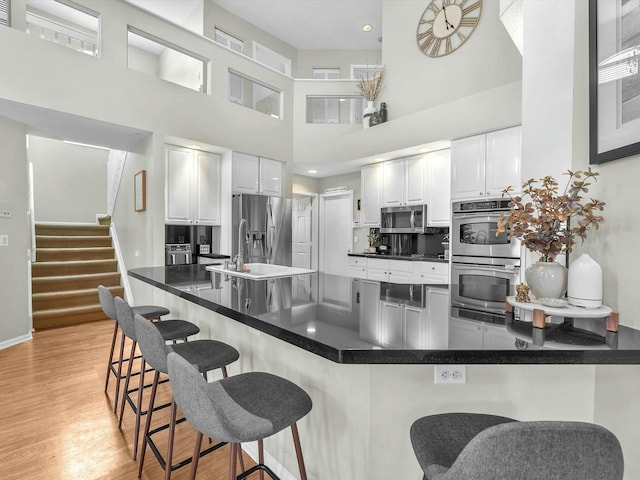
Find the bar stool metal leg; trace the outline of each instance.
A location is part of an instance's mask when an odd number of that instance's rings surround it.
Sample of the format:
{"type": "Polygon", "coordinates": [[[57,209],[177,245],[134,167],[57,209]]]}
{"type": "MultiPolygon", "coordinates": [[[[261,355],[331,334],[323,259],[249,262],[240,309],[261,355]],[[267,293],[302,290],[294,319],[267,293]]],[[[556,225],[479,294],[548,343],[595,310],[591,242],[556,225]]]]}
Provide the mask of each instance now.
{"type": "Polygon", "coordinates": [[[121,332],[121,340],[120,347],[119,358],[116,377],[116,388],[114,398],[114,407],[113,411],[116,415],[117,409],[119,396],[120,386],[122,375],[122,367],[124,351],[125,343],[125,336],[124,332],[121,332]]]}
{"type": "Polygon", "coordinates": [[[123,394],[120,406],[118,429],[122,427],[123,415],[126,402],[126,397],[130,381],[135,354],[135,350],[137,345],[137,341],[132,341],[127,370],[126,376],[124,384],[123,394]]]}
{"type": "Polygon", "coordinates": [[[137,407],[136,411],[134,433],[133,459],[136,460],[137,456],[139,439],[140,423],[142,408],[142,403],[144,388],[144,381],[146,365],[146,361],[142,357],[141,362],[140,380],[138,391],[137,407]]]}
{"type": "Polygon", "coordinates": [[[117,321],[114,321],[114,329],[112,339],[107,367],[105,382],[105,386],[104,391],[107,392],[111,371],[113,359],[113,355],[115,350],[115,346],[118,334],[118,325],[117,321]]]}
{"type": "Polygon", "coordinates": [[[295,450],[300,472],[300,480],[307,480],[307,476],[301,447],[300,442],[299,435],[296,422],[291,425],[291,429],[293,437],[295,450]]]}

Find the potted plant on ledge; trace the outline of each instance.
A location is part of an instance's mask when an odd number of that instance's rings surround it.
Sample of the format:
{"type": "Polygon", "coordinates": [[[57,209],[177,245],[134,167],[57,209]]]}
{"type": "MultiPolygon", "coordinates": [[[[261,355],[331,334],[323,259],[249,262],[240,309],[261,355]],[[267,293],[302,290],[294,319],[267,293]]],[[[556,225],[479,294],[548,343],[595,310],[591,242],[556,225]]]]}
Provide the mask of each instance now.
{"type": "MultiPolygon", "coordinates": [[[[385,68],[384,66],[371,78],[367,70],[366,78],[361,76],[357,84],[357,87],[361,94],[367,102],[367,106],[363,109],[363,124],[364,128],[368,128],[371,124],[372,117],[377,111],[374,105],[375,101],[380,94],[383,86],[385,75],[385,68]]],[[[376,120],[373,124],[377,124],[381,122],[376,120]]]]}
{"type": "Polygon", "coordinates": [[[590,169],[586,171],[566,171],[569,178],[564,190],[560,194],[558,181],[553,176],[546,176],[538,181],[531,179],[522,184],[522,194],[512,195],[513,189],[510,185],[503,192],[503,196],[508,196],[511,200],[509,212],[500,216],[496,235],[505,231],[509,238],[517,237],[528,250],[540,255],[540,260],[528,268],[526,274],[526,281],[533,294],[538,298],[561,298],[567,289],[567,269],[554,260],[560,253],[570,253],[578,236],[584,241],[590,228],[598,229],[603,217],[596,212],[603,211],[605,203],[592,198],[584,203],[582,195],[587,193],[592,179],[597,181],[598,174],[590,169]],[[572,216],[578,221],[571,225],[572,216]]]}

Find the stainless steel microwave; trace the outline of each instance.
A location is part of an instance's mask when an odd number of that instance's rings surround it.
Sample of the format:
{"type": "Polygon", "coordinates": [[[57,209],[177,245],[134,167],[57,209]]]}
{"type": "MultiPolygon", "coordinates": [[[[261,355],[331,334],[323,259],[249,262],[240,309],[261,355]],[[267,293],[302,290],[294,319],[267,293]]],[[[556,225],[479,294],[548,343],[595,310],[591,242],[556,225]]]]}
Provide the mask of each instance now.
{"type": "Polygon", "coordinates": [[[411,206],[405,206],[383,207],[381,210],[381,224],[380,233],[426,233],[427,211],[427,205],[413,205],[411,206]]]}

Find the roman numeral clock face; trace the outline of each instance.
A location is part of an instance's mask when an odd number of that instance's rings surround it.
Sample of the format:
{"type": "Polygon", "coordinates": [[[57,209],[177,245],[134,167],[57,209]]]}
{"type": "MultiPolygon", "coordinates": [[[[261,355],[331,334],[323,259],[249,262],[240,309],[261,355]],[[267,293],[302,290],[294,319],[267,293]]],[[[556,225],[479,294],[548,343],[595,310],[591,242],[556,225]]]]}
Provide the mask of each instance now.
{"type": "Polygon", "coordinates": [[[425,55],[432,57],[440,57],[451,53],[461,46],[469,37],[476,27],[480,19],[482,7],[482,0],[432,0],[420,18],[417,29],[417,45],[425,55]]]}

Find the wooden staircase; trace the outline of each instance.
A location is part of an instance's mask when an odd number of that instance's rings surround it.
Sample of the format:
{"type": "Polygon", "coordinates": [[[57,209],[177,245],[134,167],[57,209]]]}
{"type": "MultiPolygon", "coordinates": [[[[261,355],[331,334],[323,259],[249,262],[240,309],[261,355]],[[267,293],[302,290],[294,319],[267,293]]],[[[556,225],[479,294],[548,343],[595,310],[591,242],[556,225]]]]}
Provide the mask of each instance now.
{"type": "Polygon", "coordinates": [[[32,265],[32,291],[33,325],[36,330],[107,319],[100,306],[96,287],[102,284],[110,289],[113,295],[123,296],[123,288],[120,284],[120,275],[107,225],[68,225],[40,225],[36,224],[36,261],[32,265]]]}

